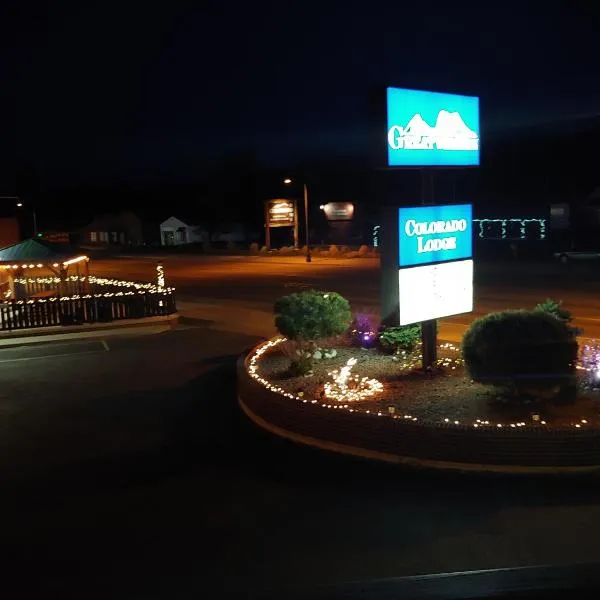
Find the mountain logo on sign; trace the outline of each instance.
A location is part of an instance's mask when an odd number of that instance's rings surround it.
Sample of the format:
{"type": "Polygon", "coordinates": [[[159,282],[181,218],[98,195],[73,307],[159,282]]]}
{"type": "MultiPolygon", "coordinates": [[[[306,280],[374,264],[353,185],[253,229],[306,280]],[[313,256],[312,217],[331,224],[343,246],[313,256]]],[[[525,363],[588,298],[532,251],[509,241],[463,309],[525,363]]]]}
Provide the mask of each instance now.
{"type": "Polygon", "coordinates": [[[438,114],[435,126],[430,126],[418,112],[410,120],[405,127],[394,125],[388,130],[388,142],[391,149],[396,150],[402,149],[449,150],[468,151],[479,150],[479,135],[467,126],[458,112],[450,112],[442,109],[438,114]]]}

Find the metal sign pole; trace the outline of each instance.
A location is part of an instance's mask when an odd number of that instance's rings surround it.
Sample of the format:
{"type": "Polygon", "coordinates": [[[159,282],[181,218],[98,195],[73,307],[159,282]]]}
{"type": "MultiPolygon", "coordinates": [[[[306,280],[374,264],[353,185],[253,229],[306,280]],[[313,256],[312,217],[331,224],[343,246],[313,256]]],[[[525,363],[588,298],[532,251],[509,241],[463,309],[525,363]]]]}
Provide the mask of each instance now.
{"type": "Polygon", "coordinates": [[[293,229],[294,237],[294,245],[295,249],[299,249],[299,235],[298,212],[298,204],[296,199],[294,199],[294,231],[293,229]]]}
{"type": "Polygon", "coordinates": [[[268,251],[271,249],[270,236],[270,225],[269,218],[270,220],[269,211],[269,203],[268,200],[265,204],[265,245],[268,251]]]}
{"type": "MultiPolygon", "coordinates": [[[[431,370],[436,366],[437,360],[437,319],[432,319],[421,323],[422,357],[422,366],[424,370],[431,370]]],[[[432,171],[427,169],[421,169],[421,201],[422,205],[434,204],[433,179],[434,176],[432,171]]]]}

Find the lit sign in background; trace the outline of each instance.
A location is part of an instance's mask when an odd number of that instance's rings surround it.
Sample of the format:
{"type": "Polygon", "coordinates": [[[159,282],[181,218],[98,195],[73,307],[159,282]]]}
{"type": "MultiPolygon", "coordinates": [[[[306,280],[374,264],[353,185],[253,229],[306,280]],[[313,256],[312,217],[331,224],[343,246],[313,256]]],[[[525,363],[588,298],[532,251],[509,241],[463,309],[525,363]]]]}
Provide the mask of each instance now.
{"type": "Polygon", "coordinates": [[[468,258],[472,257],[472,205],[448,205],[446,206],[427,206],[412,208],[399,208],[398,213],[399,235],[399,266],[402,267],[468,258]]]}
{"type": "Polygon", "coordinates": [[[387,88],[387,134],[388,166],[479,166],[480,135],[479,112],[479,98],[475,97],[395,88],[387,88]]]}
{"type": "Polygon", "coordinates": [[[293,202],[285,199],[278,199],[270,201],[269,200],[268,211],[269,227],[291,226],[295,225],[294,224],[295,210],[293,202]]]}
{"type": "Polygon", "coordinates": [[[398,222],[399,270],[398,275],[399,291],[400,326],[473,311],[472,212],[472,205],[450,205],[445,206],[426,206],[398,209],[398,222]]]}
{"type": "Polygon", "coordinates": [[[324,212],[325,216],[328,221],[339,221],[352,220],[354,213],[354,204],[347,202],[331,202],[321,207],[324,212]]]}

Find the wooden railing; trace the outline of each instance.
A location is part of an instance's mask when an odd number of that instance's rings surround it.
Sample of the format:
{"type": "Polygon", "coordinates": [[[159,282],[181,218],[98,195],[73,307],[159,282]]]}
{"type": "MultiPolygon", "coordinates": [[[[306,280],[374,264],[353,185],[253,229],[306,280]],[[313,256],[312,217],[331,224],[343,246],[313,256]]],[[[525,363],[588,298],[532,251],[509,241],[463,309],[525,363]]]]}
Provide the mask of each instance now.
{"type": "Polygon", "coordinates": [[[105,322],[126,319],[134,319],[172,314],[176,312],[175,296],[172,289],[122,292],[61,297],[37,298],[26,300],[8,300],[0,303],[0,330],[18,330],[39,327],[105,322]]]}

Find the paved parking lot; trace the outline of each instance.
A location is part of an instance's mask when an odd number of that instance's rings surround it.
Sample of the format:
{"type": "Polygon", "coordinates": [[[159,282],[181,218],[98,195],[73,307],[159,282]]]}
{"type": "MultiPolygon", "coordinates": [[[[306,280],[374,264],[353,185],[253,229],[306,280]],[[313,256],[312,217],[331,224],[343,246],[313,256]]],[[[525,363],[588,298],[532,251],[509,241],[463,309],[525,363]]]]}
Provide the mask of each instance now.
{"type": "MultiPolygon", "coordinates": [[[[200,311],[180,330],[141,336],[120,336],[0,351],[0,508],[4,517],[0,555],[5,587],[14,575],[21,595],[67,598],[223,598],[228,590],[242,597],[265,588],[276,590],[272,597],[286,597],[279,589],[426,573],[600,560],[600,513],[596,480],[517,480],[448,476],[399,469],[321,453],[271,436],[253,426],[238,410],[235,393],[235,359],[244,348],[256,342],[268,320],[260,321],[252,310],[264,312],[276,287],[267,288],[259,304],[237,314],[235,302],[244,303],[243,293],[212,314],[200,311]]],[[[202,279],[189,283],[195,296],[184,301],[204,303],[202,279]]],[[[218,305],[218,284],[212,281],[209,304],[218,305]]],[[[248,275],[245,286],[257,285],[248,275]]]]}

